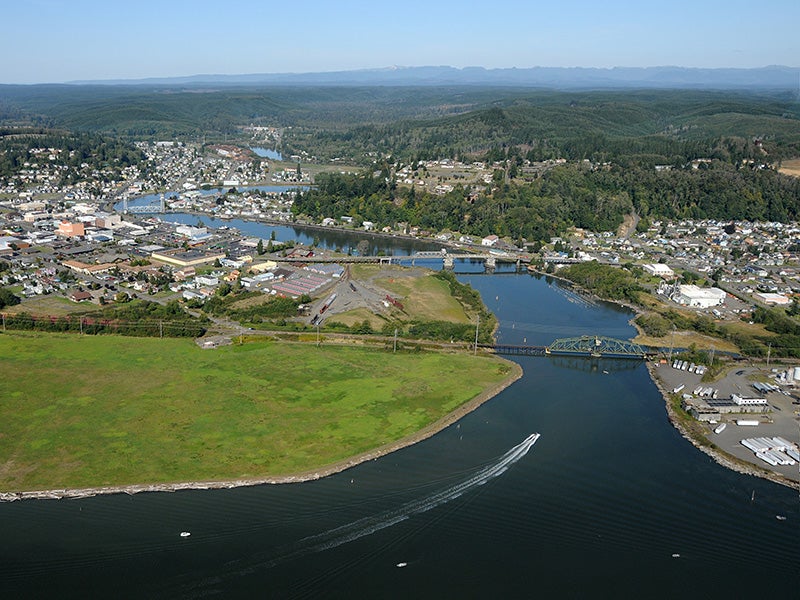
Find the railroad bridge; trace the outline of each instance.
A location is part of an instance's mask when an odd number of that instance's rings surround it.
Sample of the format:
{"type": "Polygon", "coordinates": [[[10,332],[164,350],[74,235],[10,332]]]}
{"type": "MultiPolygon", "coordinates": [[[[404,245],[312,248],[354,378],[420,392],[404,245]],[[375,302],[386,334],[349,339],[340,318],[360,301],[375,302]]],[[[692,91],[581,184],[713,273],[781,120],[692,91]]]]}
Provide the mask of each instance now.
{"type": "Polygon", "coordinates": [[[481,346],[498,354],[536,356],[568,356],[590,358],[609,358],[643,360],[651,354],[641,346],[633,342],[600,336],[583,336],[579,337],[555,339],[549,346],[528,346],[499,344],[481,346]]]}

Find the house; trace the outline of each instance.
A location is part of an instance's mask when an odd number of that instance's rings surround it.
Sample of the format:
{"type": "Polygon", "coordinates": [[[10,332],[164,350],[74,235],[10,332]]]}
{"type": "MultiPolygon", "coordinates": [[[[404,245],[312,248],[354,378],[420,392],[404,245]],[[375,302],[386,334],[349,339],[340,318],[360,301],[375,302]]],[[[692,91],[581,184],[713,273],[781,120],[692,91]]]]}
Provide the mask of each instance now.
{"type": "Polygon", "coordinates": [[[87,291],[79,291],[78,290],[71,292],[67,297],[74,302],[78,302],[87,301],[92,299],[92,295],[87,291]]]}
{"type": "Polygon", "coordinates": [[[219,285],[219,280],[217,277],[208,275],[201,275],[195,277],[195,281],[199,287],[204,286],[209,286],[214,287],[219,285]]]}
{"type": "Polygon", "coordinates": [[[183,280],[195,276],[196,272],[195,268],[190,266],[191,267],[185,267],[182,269],[177,270],[173,273],[173,277],[177,280],[183,280]]]}
{"type": "Polygon", "coordinates": [[[373,222],[369,221],[363,221],[362,224],[364,230],[369,231],[373,230],[375,228],[375,224],[373,222]]]}
{"type": "Polygon", "coordinates": [[[481,241],[481,246],[492,247],[496,245],[499,239],[497,235],[492,234],[483,238],[481,241]]]}

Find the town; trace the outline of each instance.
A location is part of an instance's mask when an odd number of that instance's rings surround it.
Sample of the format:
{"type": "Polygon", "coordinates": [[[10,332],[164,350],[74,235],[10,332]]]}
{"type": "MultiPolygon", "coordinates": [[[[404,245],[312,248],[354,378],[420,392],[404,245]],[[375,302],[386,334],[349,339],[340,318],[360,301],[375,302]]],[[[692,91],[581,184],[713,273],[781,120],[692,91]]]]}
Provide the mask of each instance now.
{"type": "MultiPolygon", "coordinates": [[[[560,265],[591,261],[614,265],[637,265],[653,277],[653,293],[684,306],[706,310],[716,319],[738,318],[756,306],[789,306],[800,289],[800,224],[709,220],[653,221],[647,228],[623,227],[618,231],[595,232],[574,228],[544,244],[489,236],[479,238],[454,231],[429,231],[403,223],[356,222],[350,215],[329,215],[315,223],[291,212],[298,186],[312,185],[311,169],[285,168],[272,172],[270,162],[234,146],[216,146],[206,150],[171,142],[136,142],[146,158],[143,166],[82,172],[76,182],[62,185],[64,167],[57,166],[58,150],[51,148],[34,149],[38,162],[28,164],[0,188],[0,255],[6,264],[0,283],[26,301],[51,294],[79,302],[108,303],[137,294],[152,296],[169,291],[182,291],[184,300],[208,297],[221,282],[240,280],[245,285],[266,281],[278,267],[276,259],[287,255],[283,243],[279,254],[271,251],[277,240],[243,236],[234,229],[170,223],[169,213],[187,213],[225,219],[233,218],[279,224],[311,225],[421,239],[452,249],[493,252],[535,262],[540,259],[550,272],[560,265]],[[214,266],[214,273],[197,276],[196,268],[214,266]],[[701,279],[712,285],[710,291],[693,285],[701,279]],[[261,257],[271,260],[266,268],[261,257]]],[[[393,175],[400,185],[427,186],[434,194],[448,191],[456,179],[480,185],[490,183],[495,165],[444,160],[423,162],[411,168],[397,163],[393,175]]],[[[544,163],[525,167],[530,172],[549,168],[544,163]]],[[[312,255],[314,248],[294,249],[293,258],[301,252],[312,255]]],[[[267,285],[264,292],[289,292],[267,285]]]]}

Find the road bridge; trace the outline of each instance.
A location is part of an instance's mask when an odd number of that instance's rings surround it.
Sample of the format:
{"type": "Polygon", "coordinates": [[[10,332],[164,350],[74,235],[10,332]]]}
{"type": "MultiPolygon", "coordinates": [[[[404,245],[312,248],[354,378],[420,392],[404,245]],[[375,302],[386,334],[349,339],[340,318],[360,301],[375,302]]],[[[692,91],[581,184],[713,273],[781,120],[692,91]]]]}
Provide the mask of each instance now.
{"type": "Polygon", "coordinates": [[[549,346],[530,346],[499,344],[480,346],[499,354],[535,356],[566,356],[582,358],[605,358],[643,360],[653,353],[632,342],[613,338],[598,336],[580,336],[582,337],[556,339],[549,346]]]}
{"type": "Polygon", "coordinates": [[[530,259],[527,255],[520,254],[516,255],[508,254],[502,256],[489,253],[446,253],[439,251],[424,251],[408,255],[376,256],[345,256],[335,257],[325,256],[287,257],[281,258],[279,262],[312,264],[316,263],[337,263],[341,264],[358,263],[393,264],[411,263],[414,267],[417,260],[441,260],[444,267],[451,268],[456,260],[468,260],[483,261],[487,268],[494,268],[497,262],[515,263],[519,266],[524,263],[528,263],[530,259]]]}
{"type": "Polygon", "coordinates": [[[145,205],[139,205],[129,206],[127,197],[123,201],[123,212],[133,214],[162,214],[167,212],[164,194],[162,193],[158,203],[153,203],[145,205]]]}

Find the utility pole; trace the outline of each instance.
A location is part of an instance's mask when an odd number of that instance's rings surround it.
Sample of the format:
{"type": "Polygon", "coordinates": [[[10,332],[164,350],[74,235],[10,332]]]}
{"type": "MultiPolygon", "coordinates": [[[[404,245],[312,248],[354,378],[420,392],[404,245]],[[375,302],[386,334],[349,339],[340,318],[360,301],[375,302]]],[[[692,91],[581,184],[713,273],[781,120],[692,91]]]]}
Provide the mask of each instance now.
{"type": "Polygon", "coordinates": [[[768,345],[767,364],[767,368],[769,368],[770,357],[771,353],[771,341],[768,345]]]}
{"type": "Polygon", "coordinates": [[[161,321],[159,321],[159,328],[160,338],[163,338],[163,322],[161,321]]]}
{"type": "Polygon", "coordinates": [[[396,353],[397,343],[397,335],[398,331],[397,328],[395,328],[394,333],[394,338],[393,353],[396,353]]]}
{"type": "Polygon", "coordinates": [[[713,344],[711,347],[711,352],[710,367],[713,367],[714,361],[715,347],[713,344]]]}
{"type": "Polygon", "coordinates": [[[319,348],[320,344],[320,327],[318,322],[316,329],[317,329],[317,345],[319,348]]]}
{"type": "Polygon", "coordinates": [[[6,313],[2,313],[2,319],[3,331],[6,331],[5,314],[6,313]]]}
{"type": "Polygon", "coordinates": [[[479,329],[480,319],[480,315],[478,315],[477,318],[476,327],[475,340],[474,351],[474,355],[476,355],[477,351],[478,339],[479,329]]]}
{"type": "Polygon", "coordinates": [[[669,360],[670,366],[672,363],[672,357],[674,341],[675,326],[673,324],[672,328],[670,346],[669,356],[669,360]]]}
{"type": "Polygon", "coordinates": [[[82,328],[83,322],[83,317],[80,317],[79,320],[80,333],[82,336],[83,332],[83,326],[82,328]]]}

